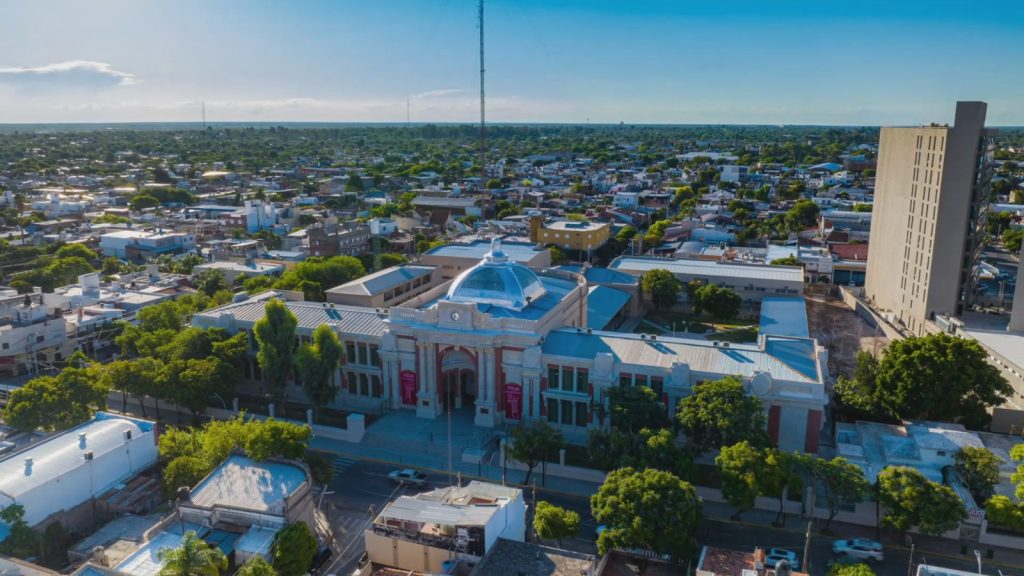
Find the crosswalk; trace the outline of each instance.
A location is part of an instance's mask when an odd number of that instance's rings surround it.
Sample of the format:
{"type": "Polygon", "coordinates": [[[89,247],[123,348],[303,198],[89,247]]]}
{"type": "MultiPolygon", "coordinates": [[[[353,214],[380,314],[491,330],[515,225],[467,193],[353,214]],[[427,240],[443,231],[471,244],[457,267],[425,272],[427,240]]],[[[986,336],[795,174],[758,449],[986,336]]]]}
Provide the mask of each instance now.
{"type": "Polygon", "coordinates": [[[350,467],[357,463],[357,460],[345,457],[338,456],[333,458],[331,461],[330,466],[333,471],[335,476],[338,476],[344,473],[350,467]]]}

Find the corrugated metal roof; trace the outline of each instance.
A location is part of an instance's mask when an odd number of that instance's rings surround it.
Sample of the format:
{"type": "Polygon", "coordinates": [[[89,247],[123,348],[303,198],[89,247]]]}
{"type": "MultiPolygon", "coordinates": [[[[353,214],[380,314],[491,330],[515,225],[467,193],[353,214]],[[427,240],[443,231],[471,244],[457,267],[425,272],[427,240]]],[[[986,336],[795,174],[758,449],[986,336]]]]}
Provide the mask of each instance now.
{"type": "MultiPolygon", "coordinates": [[[[810,383],[817,382],[817,378],[804,373],[783,360],[755,345],[732,344],[728,347],[714,346],[712,342],[707,342],[659,337],[655,340],[641,339],[639,335],[630,335],[608,332],[596,332],[589,334],[571,329],[559,329],[549,333],[543,344],[543,352],[548,355],[587,359],[593,359],[597,353],[611,353],[617,363],[652,366],[668,369],[675,363],[686,363],[693,371],[749,377],[756,371],[765,371],[775,379],[810,383]]],[[[807,340],[810,345],[809,349],[813,355],[813,341],[807,340]]],[[[784,351],[793,355],[793,349],[784,351]]],[[[791,362],[796,359],[788,357],[791,362]]]]}
{"type": "Polygon", "coordinates": [[[235,543],[235,550],[241,552],[252,554],[265,554],[269,552],[274,538],[279,530],[253,525],[235,543]]]}
{"type": "Polygon", "coordinates": [[[295,492],[306,480],[306,472],[301,468],[292,464],[268,461],[258,462],[242,455],[232,455],[200,483],[191,494],[191,503],[208,508],[217,505],[229,506],[253,511],[283,513],[284,499],[295,492]]]}
{"type": "Polygon", "coordinates": [[[445,526],[479,526],[486,525],[491,516],[498,510],[498,506],[451,505],[429,500],[423,500],[407,496],[401,496],[388,505],[380,515],[385,518],[414,522],[435,524],[445,526]]]}
{"type": "MultiPolygon", "coordinates": [[[[327,304],[314,302],[286,302],[287,307],[297,316],[299,329],[313,330],[322,324],[328,324],[341,334],[355,334],[379,337],[386,332],[385,320],[387,315],[370,308],[327,304]]],[[[193,317],[193,323],[199,326],[215,325],[221,314],[233,314],[236,323],[249,327],[264,316],[266,299],[256,299],[227,305],[197,314],[193,317]]]]}
{"type": "Polygon", "coordinates": [[[771,280],[793,282],[803,284],[803,269],[796,267],[771,266],[752,264],[738,264],[715,261],[691,260],[680,260],[623,256],[615,259],[609,267],[613,269],[641,273],[656,269],[664,269],[676,274],[682,274],[701,277],[739,278],[753,280],[771,280]]]}
{"type": "MultiPolygon", "coordinates": [[[[449,257],[454,257],[481,260],[490,250],[492,244],[488,241],[482,240],[467,244],[448,244],[434,248],[423,254],[449,257]]],[[[502,242],[502,250],[511,260],[519,262],[528,262],[544,251],[532,243],[510,242],[502,242]]]]}
{"type": "Polygon", "coordinates": [[[422,276],[427,276],[437,268],[433,266],[411,265],[400,265],[385,269],[327,290],[327,293],[368,295],[378,294],[404,283],[422,276]]]}

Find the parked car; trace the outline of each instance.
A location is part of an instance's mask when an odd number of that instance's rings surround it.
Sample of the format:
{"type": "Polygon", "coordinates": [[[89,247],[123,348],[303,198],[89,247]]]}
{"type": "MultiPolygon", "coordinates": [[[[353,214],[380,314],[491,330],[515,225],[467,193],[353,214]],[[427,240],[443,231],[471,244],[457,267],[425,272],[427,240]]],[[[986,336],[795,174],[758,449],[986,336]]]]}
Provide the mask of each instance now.
{"type": "Polygon", "coordinates": [[[389,473],[388,476],[391,480],[399,484],[406,484],[418,486],[426,485],[427,479],[426,475],[421,472],[411,469],[403,469],[401,470],[394,470],[389,473]]]}
{"type": "Polygon", "coordinates": [[[833,553],[866,560],[882,561],[884,558],[883,548],[881,543],[869,539],[857,538],[858,539],[838,540],[833,543],[833,553]]]}
{"type": "Polygon", "coordinates": [[[766,551],[765,566],[768,568],[774,568],[779,561],[784,560],[788,561],[791,568],[798,568],[797,558],[797,554],[793,551],[777,548],[772,548],[766,551]]]}
{"type": "Polygon", "coordinates": [[[311,575],[318,575],[320,570],[330,558],[333,552],[329,546],[320,546],[312,560],[310,569],[309,571],[311,575]]]}

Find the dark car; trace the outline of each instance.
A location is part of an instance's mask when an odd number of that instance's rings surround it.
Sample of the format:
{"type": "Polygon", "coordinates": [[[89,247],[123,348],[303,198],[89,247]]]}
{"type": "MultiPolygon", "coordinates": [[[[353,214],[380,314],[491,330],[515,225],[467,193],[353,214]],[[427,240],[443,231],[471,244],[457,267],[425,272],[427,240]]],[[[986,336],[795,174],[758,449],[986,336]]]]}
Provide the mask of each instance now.
{"type": "Polygon", "coordinates": [[[327,562],[331,557],[333,553],[332,549],[328,546],[321,546],[314,556],[309,570],[310,574],[316,575],[320,573],[319,571],[327,562]]]}

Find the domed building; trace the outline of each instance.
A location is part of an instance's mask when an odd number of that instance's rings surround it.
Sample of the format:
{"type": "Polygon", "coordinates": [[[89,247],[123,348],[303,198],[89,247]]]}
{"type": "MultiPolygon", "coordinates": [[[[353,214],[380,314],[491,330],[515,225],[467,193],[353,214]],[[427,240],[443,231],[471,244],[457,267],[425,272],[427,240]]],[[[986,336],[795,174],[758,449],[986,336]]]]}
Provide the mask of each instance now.
{"type": "MultiPolygon", "coordinates": [[[[608,391],[617,387],[647,386],[656,392],[670,416],[696,383],[737,375],[765,405],[771,438],[781,449],[817,452],[825,396],[826,352],[811,338],[762,335],[756,343],[738,344],[599,330],[588,322],[591,316],[611,317],[616,311],[593,308],[589,298],[610,286],[588,285],[588,277],[609,276],[545,267],[530,268],[521,262],[532,257],[533,245],[510,244],[510,251],[495,239],[477,263],[433,284],[413,284],[395,306],[376,308],[309,302],[286,302],[299,321],[298,338],[308,337],[321,323],[332,326],[346,346],[346,356],[335,378],[340,390],[332,405],[346,410],[379,412],[407,409],[424,418],[438,418],[450,410],[471,417],[476,426],[495,427],[541,419],[560,429],[569,441],[585,442],[589,430],[609,427],[608,391]]],[[[254,323],[263,316],[264,301],[270,294],[200,313],[192,319],[195,326],[251,331],[254,323]]],[[[344,285],[347,292],[398,291],[377,273],[344,285]]],[[[246,375],[257,387],[260,380],[254,359],[246,375]]],[[[302,400],[301,386],[288,386],[293,399],[302,400]]],[[[469,245],[454,245],[463,259],[469,245]]],[[[605,301],[594,301],[593,306],[606,306],[605,301]]]]}

